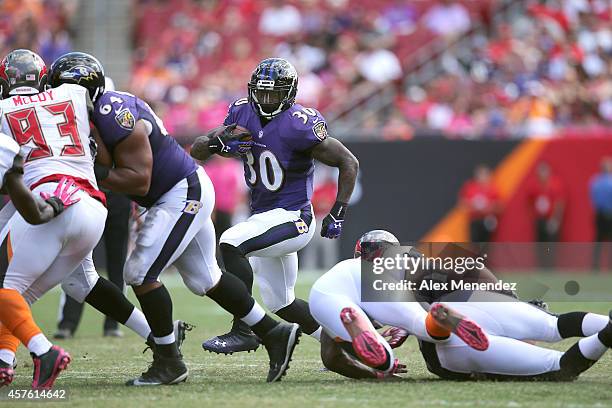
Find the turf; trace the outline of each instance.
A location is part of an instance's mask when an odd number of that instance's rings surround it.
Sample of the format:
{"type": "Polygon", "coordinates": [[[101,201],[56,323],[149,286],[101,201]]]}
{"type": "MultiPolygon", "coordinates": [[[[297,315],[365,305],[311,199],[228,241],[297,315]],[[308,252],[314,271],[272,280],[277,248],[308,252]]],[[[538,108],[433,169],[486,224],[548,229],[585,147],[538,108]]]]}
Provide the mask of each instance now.
{"type": "MultiPolygon", "coordinates": [[[[123,339],[101,338],[102,318],[93,308],[87,308],[80,328],[75,338],[57,343],[69,351],[73,358],[72,366],[57,380],[56,387],[68,390],[68,400],[62,403],[46,402],[51,406],[68,404],[73,407],[139,407],[159,406],[202,407],[215,406],[244,407],[343,406],[420,407],[438,406],[447,407],[612,407],[612,352],[605,356],[602,360],[573,383],[462,383],[443,381],[428,373],[417,349],[415,339],[410,339],[397,355],[410,366],[405,380],[383,382],[350,380],[322,370],[317,343],[309,337],[303,337],[294,355],[290,370],[281,383],[266,384],[267,354],[261,349],[255,353],[220,356],[204,352],[200,345],[203,339],[224,332],[229,326],[231,318],[211,301],[191,295],[172,275],[166,281],[173,295],[175,316],[197,325],[188,335],[183,351],[191,373],[188,381],[180,385],[150,388],[134,388],[123,386],[124,381],[145,370],[151,357],[150,352],[143,354],[144,344],[137,336],[126,330],[123,339]]],[[[55,289],[34,305],[35,317],[45,332],[51,334],[55,328],[59,291],[55,289]]],[[[22,347],[17,355],[19,363],[12,388],[28,389],[31,379],[31,360],[22,347]]],[[[564,303],[550,305],[557,312],[580,309],[607,314],[609,303],[564,303]]],[[[297,289],[299,295],[306,297],[315,275],[303,274],[297,289]]],[[[0,400],[0,405],[24,407],[41,404],[0,400]]],[[[554,346],[560,349],[567,349],[573,341],[567,341],[554,346]]],[[[6,387],[1,394],[6,395],[6,387]]]]}

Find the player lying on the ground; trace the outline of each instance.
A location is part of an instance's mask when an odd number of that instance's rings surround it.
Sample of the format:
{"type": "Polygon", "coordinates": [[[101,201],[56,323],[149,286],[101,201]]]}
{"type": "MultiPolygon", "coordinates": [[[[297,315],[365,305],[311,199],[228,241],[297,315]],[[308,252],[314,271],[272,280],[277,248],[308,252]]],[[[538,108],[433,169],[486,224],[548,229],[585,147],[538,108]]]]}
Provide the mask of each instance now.
{"type": "MultiPolygon", "coordinates": [[[[92,79],[92,75],[83,76],[79,74],[83,65],[88,66],[103,83],[104,71],[96,59],[85,53],[69,53],[54,63],[50,75],[51,86],[55,87],[65,83],[78,83],[97,96],[93,111],[93,122],[99,132],[103,150],[108,152],[113,167],[96,166],[96,175],[101,185],[113,191],[124,193],[147,210],[146,217],[136,240],[136,246],[127,261],[124,270],[125,281],[132,286],[152,330],[155,347],[153,364],[141,376],[127,382],[128,385],[149,385],[174,384],[185,380],[189,374],[173,333],[172,314],[172,302],[169,292],[159,280],[160,274],[172,264],[176,266],[186,286],[196,295],[209,297],[229,312],[239,317],[261,338],[270,358],[270,365],[267,381],[278,381],[284,375],[301,332],[297,324],[283,324],[272,319],[252,297],[243,283],[231,274],[222,274],[216,262],[215,251],[216,241],[214,227],[210,217],[213,209],[215,193],[211,182],[205,172],[166,131],[161,120],[146,103],[135,96],[125,92],[105,91],[92,79]]],[[[230,143],[226,146],[230,153],[238,150],[238,146],[230,143]]],[[[81,286],[90,287],[86,277],[79,277],[81,286]]]]}
{"type": "MultiPolygon", "coordinates": [[[[361,258],[341,262],[314,283],[310,298],[311,311],[324,328],[322,339],[321,358],[328,369],[351,378],[378,378],[404,371],[405,366],[394,364],[390,349],[401,345],[409,333],[415,334],[419,340],[422,354],[430,371],[444,379],[493,379],[572,380],[595,363],[612,344],[612,318],[591,313],[575,312],[554,316],[536,307],[503,294],[486,293],[487,299],[497,301],[480,302],[482,293],[474,292],[467,302],[452,302],[458,297],[464,298],[465,293],[453,292],[431,300],[434,304],[428,312],[440,318],[464,315],[484,330],[488,339],[488,348],[476,351],[457,336],[451,336],[445,341],[432,341],[423,336],[423,329],[427,330],[427,323],[409,327],[413,316],[402,316],[405,302],[378,303],[359,302],[361,271],[361,258]],[[556,342],[568,337],[585,337],[564,353],[528,344],[525,340],[556,342]],[[385,350],[384,365],[374,366],[369,354],[361,352],[360,337],[378,340],[369,344],[368,351],[385,350]],[[368,317],[395,327],[385,332],[392,338],[388,342],[378,335],[369,321],[368,317]]],[[[382,246],[399,244],[390,233],[375,230],[363,236],[360,242],[380,242],[382,246]]],[[[379,360],[383,361],[383,353],[378,351],[379,360]]]]}
{"type": "MultiPolygon", "coordinates": [[[[246,130],[252,136],[251,147],[241,158],[244,164],[246,183],[250,188],[252,216],[227,230],[220,237],[220,249],[226,270],[240,278],[251,292],[255,275],[260,288],[263,302],[273,313],[287,321],[298,323],[304,332],[319,340],[320,326],[310,315],[307,302],[295,297],[294,289],[298,271],[298,251],[305,247],[313,237],[316,223],[310,200],[313,192],[313,176],[315,160],[338,169],[338,190],[335,203],[327,216],[322,220],[321,235],[334,240],[340,236],[348,202],[354,189],[358,168],[358,161],[348,149],[337,140],[328,136],[326,121],[318,111],[295,103],[298,86],[297,70],[286,60],[279,58],[269,58],[260,62],[254,70],[247,87],[248,97],[237,100],[230,105],[224,125],[246,130]]],[[[202,345],[205,350],[218,353],[230,353],[257,349],[260,340],[235,316],[231,332],[206,340],[202,345]]],[[[225,154],[223,141],[213,132],[210,136],[201,136],[192,146],[191,155],[202,162],[213,154],[225,154]]]]}
{"type": "MultiPolygon", "coordinates": [[[[422,339],[434,342],[447,341],[451,333],[455,333],[466,344],[477,350],[485,350],[488,346],[488,339],[478,325],[446,307],[433,308],[429,313],[416,302],[361,302],[361,260],[357,258],[342,261],[317,280],[311,289],[309,301],[312,315],[322,325],[321,353],[324,363],[329,369],[350,377],[360,378],[381,377],[392,375],[402,368],[394,358],[391,348],[381,335],[377,333],[370,321],[372,319],[381,324],[399,327],[422,339]],[[347,352],[360,356],[358,360],[346,358],[340,359],[347,352]]],[[[399,245],[399,241],[390,233],[383,231],[373,231],[364,235],[358,243],[357,251],[361,250],[360,245],[361,241],[380,242],[381,252],[386,246],[399,245]]]]}

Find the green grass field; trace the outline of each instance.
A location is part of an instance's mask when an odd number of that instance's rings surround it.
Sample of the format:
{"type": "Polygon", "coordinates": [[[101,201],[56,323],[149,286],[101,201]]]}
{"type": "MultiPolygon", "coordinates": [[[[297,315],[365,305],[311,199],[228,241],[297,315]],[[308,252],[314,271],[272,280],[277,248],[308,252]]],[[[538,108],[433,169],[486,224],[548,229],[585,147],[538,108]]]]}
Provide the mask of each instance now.
{"type": "MultiPolygon", "coordinates": [[[[171,276],[165,281],[173,294],[175,317],[197,325],[188,335],[183,350],[190,372],[187,382],[179,385],[150,388],[134,388],[123,386],[124,381],[146,369],[151,356],[150,351],[143,355],[144,344],[138,337],[125,329],[124,339],[101,338],[102,318],[97,311],[88,307],[76,338],[59,343],[71,353],[73,361],[69,369],[59,377],[55,387],[68,389],[69,399],[62,403],[48,402],[49,406],[66,405],[77,407],[141,407],[158,406],[203,407],[214,406],[246,407],[250,406],[267,407],[319,406],[340,407],[372,406],[389,407],[426,407],[430,406],[453,407],[612,407],[612,352],[574,383],[459,383],[443,381],[428,373],[412,337],[397,354],[410,368],[405,380],[383,382],[350,380],[322,370],[317,342],[304,335],[294,355],[291,367],[281,383],[266,384],[267,354],[261,349],[255,353],[220,356],[203,352],[200,343],[212,335],[224,332],[230,326],[230,317],[211,301],[193,295],[171,276]]],[[[54,290],[34,305],[34,316],[45,332],[51,334],[55,329],[59,290],[54,290]]],[[[19,364],[12,387],[20,389],[30,388],[32,361],[22,347],[18,354],[19,364]]],[[[610,304],[594,303],[577,304],[559,303],[550,306],[556,312],[582,309],[607,314],[610,304]]],[[[315,275],[302,275],[297,294],[306,297],[315,275]]],[[[39,406],[41,404],[0,400],[0,406],[39,406]]],[[[569,348],[573,341],[566,341],[555,346],[561,349],[569,348]]]]}

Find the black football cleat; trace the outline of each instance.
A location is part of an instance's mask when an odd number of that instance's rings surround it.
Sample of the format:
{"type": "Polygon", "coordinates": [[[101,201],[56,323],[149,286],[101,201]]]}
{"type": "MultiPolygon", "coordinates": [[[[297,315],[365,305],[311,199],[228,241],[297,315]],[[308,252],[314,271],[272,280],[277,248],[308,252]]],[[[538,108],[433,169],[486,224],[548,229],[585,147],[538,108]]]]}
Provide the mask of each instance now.
{"type": "Polygon", "coordinates": [[[65,328],[61,329],[59,329],[53,334],[53,338],[58,339],[69,339],[73,338],[74,334],[72,330],[65,328]]]}
{"type": "Polygon", "coordinates": [[[259,339],[252,331],[248,325],[239,319],[235,319],[231,329],[228,333],[209,339],[202,343],[202,348],[207,351],[222,354],[232,354],[236,352],[252,351],[256,351],[261,343],[259,339]]]}
{"type": "Polygon", "coordinates": [[[43,388],[48,389],[52,387],[60,372],[66,369],[71,361],[71,358],[69,354],[61,348],[57,346],[52,346],[50,350],[41,356],[37,356],[31,352],[34,368],[32,386],[33,389],[43,388]]]}
{"type": "Polygon", "coordinates": [[[188,374],[188,370],[181,357],[167,357],[156,355],[153,360],[147,371],[142,373],[139,377],[126,382],[126,386],[148,386],[171,385],[186,381],[188,374]]]}
{"type": "Polygon", "coordinates": [[[266,382],[271,382],[280,381],[288,369],[294,349],[299,342],[299,338],[301,335],[301,330],[298,324],[294,323],[280,323],[268,332],[262,342],[268,353],[270,361],[270,366],[266,382]]]}
{"type": "Polygon", "coordinates": [[[0,361],[0,388],[4,386],[7,386],[11,384],[13,380],[14,376],[14,365],[12,364],[7,363],[1,360],[0,361]]]}
{"type": "Polygon", "coordinates": [[[105,337],[109,337],[120,338],[124,337],[124,333],[119,329],[105,329],[103,333],[104,338],[105,337]]]}
{"type": "MultiPolygon", "coordinates": [[[[182,354],[182,345],[186,337],[186,332],[192,330],[194,326],[181,320],[176,320],[173,322],[174,332],[175,338],[179,352],[182,354]]],[[[155,357],[155,344],[151,333],[146,341],[148,347],[142,352],[144,353],[149,347],[153,352],[155,357]]]]}

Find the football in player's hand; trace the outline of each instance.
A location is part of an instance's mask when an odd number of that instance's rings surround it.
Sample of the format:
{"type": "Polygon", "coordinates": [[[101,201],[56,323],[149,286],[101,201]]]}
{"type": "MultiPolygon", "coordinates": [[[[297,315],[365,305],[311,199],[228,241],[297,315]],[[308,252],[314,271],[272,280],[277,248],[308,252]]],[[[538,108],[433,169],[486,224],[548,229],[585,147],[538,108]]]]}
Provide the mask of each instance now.
{"type": "MultiPolygon", "coordinates": [[[[228,144],[229,140],[249,141],[253,140],[249,130],[241,126],[236,125],[234,129],[231,132],[231,137],[225,140],[224,143],[228,144]]],[[[222,136],[227,126],[220,126],[213,129],[208,132],[207,135],[210,139],[222,136]]],[[[224,157],[239,157],[240,155],[235,152],[222,152],[217,153],[224,157]]]]}

